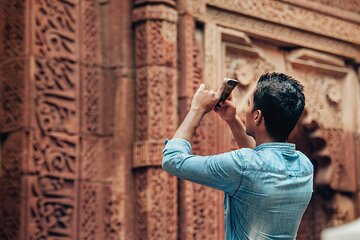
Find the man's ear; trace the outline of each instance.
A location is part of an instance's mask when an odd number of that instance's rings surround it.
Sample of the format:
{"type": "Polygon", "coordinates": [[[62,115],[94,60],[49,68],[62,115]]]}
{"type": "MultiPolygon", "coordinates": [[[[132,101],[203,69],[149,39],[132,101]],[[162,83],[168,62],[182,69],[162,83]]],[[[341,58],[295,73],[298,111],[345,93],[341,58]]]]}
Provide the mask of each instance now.
{"type": "Polygon", "coordinates": [[[263,117],[262,114],[261,110],[257,109],[259,110],[255,110],[255,114],[254,121],[255,125],[259,125],[261,122],[263,117]]]}

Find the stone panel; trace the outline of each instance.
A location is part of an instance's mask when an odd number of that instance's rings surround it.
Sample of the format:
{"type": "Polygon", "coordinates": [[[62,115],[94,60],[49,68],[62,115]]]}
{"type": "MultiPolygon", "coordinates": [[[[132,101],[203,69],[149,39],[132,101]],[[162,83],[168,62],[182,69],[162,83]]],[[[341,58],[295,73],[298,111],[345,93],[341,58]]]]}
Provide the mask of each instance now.
{"type": "Polygon", "coordinates": [[[0,179],[0,238],[5,240],[10,239],[20,239],[21,234],[22,214],[24,214],[24,202],[26,199],[22,197],[24,189],[22,185],[21,178],[19,177],[14,178],[6,176],[1,176],[0,179]]]}
{"type": "Polygon", "coordinates": [[[207,7],[207,17],[211,23],[213,22],[223,26],[239,30],[249,34],[277,42],[280,44],[290,46],[300,46],[340,55],[343,56],[354,59],[358,62],[360,62],[360,49],[358,45],[355,45],[334,39],[314,34],[305,31],[299,30],[269,22],[255,19],[231,12],[227,12],[211,7],[207,7]]]}
{"type": "Polygon", "coordinates": [[[30,127],[29,114],[31,107],[29,100],[29,92],[30,90],[28,86],[28,75],[27,77],[28,69],[27,65],[28,58],[18,58],[6,61],[5,61],[0,64],[0,101],[1,105],[0,109],[0,113],[2,117],[0,119],[0,132],[7,132],[21,128],[30,127]]]}
{"type": "Polygon", "coordinates": [[[90,240],[105,239],[114,240],[121,239],[119,235],[122,227],[119,218],[122,214],[119,210],[119,205],[120,201],[119,196],[109,184],[82,182],[80,185],[79,223],[80,227],[79,234],[79,239],[84,240],[90,240]]]}
{"type": "Polygon", "coordinates": [[[102,43],[101,38],[101,33],[100,28],[101,26],[100,5],[98,1],[89,0],[81,1],[80,8],[80,19],[77,21],[80,21],[80,40],[81,42],[80,47],[81,47],[80,51],[81,57],[80,62],[86,65],[100,65],[104,62],[102,61],[101,46],[102,43]]]}
{"type": "Polygon", "coordinates": [[[136,124],[137,128],[136,133],[136,138],[139,142],[149,138],[153,139],[162,140],[171,136],[177,124],[176,108],[177,104],[176,98],[177,88],[176,82],[177,76],[175,69],[157,66],[138,68],[136,71],[136,89],[137,87],[136,96],[136,124]]]}
{"type": "Polygon", "coordinates": [[[28,239],[55,239],[60,237],[63,239],[77,239],[77,222],[76,203],[78,199],[76,183],[74,180],[59,176],[44,175],[38,176],[28,177],[26,183],[26,191],[28,206],[27,212],[26,235],[28,239]]]}
{"type": "Polygon", "coordinates": [[[104,67],[86,65],[81,67],[82,95],[81,93],[82,101],[82,118],[81,131],[84,133],[106,136],[112,135],[114,130],[114,112],[115,98],[116,82],[118,72],[117,69],[103,68],[104,67]]]}
{"type": "Polygon", "coordinates": [[[113,141],[112,137],[101,137],[89,135],[83,135],[81,139],[81,160],[80,177],[82,181],[101,182],[107,182],[116,181],[118,176],[121,174],[118,170],[119,170],[115,161],[114,154],[113,155],[114,148],[113,141]]]}
{"type": "Polygon", "coordinates": [[[248,15],[268,21],[274,22],[278,24],[281,24],[308,31],[349,42],[359,44],[360,34],[360,25],[353,22],[347,21],[324,14],[281,2],[280,1],[264,0],[259,0],[255,2],[250,0],[234,0],[230,1],[214,0],[208,0],[207,2],[211,5],[248,15]]]}
{"type": "Polygon", "coordinates": [[[139,67],[147,65],[152,65],[172,67],[176,67],[176,45],[173,43],[176,43],[176,25],[170,22],[159,20],[149,21],[138,25],[135,30],[136,57],[136,66],[139,67]]]}
{"type": "Polygon", "coordinates": [[[26,10],[28,7],[29,0],[15,0],[13,1],[1,1],[0,4],[0,33],[1,37],[0,46],[0,62],[9,58],[16,57],[24,56],[28,54],[27,44],[26,39],[27,35],[25,34],[28,29],[26,29],[27,20],[26,10]]]}
{"type": "Polygon", "coordinates": [[[171,176],[161,169],[159,168],[148,168],[146,169],[137,169],[135,173],[135,200],[137,236],[136,239],[142,240],[143,239],[176,239],[177,235],[177,205],[176,190],[177,182],[176,177],[171,176]]]}

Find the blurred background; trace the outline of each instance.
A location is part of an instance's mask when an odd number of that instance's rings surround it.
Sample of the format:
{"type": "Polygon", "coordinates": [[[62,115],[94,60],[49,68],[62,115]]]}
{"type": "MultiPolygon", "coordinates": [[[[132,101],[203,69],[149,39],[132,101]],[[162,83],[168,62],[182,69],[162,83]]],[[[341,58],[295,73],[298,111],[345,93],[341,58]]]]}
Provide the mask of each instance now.
{"type": "MultiPolygon", "coordinates": [[[[260,74],[275,71],[291,74],[305,86],[306,102],[305,112],[289,139],[311,159],[315,167],[314,194],[299,228],[298,240],[319,239],[323,229],[351,222],[360,216],[360,0],[228,0],[0,0],[0,162],[0,239],[62,240],[71,239],[126,239],[173,240],[224,239],[223,193],[202,186],[178,179],[165,173],[160,166],[164,139],[171,137],[188,110],[191,99],[199,84],[204,82],[207,88],[216,89],[224,77],[237,78],[240,83],[233,93],[239,115],[260,74]]],[[[219,153],[237,148],[229,128],[213,112],[205,116],[192,141],[194,153],[204,155],[219,153]]]]}

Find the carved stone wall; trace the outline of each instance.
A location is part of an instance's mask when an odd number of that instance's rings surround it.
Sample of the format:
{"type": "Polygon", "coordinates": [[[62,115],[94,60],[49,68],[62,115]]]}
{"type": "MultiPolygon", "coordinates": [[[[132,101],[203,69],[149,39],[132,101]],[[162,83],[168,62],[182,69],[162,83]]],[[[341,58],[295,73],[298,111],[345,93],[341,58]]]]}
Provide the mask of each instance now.
{"type": "Polygon", "coordinates": [[[177,239],[177,179],[163,171],[161,167],[162,150],[165,138],[170,138],[176,129],[177,125],[177,28],[178,15],[173,1],[134,1],[134,8],[132,14],[132,19],[134,24],[135,42],[135,77],[136,81],[135,94],[135,137],[133,161],[135,190],[135,219],[136,239],[177,239]]]}
{"type": "MultiPolygon", "coordinates": [[[[304,84],[307,100],[305,113],[290,138],[313,162],[316,170],[314,195],[301,223],[297,239],[319,239],[322,229],[348,222],[360,216],[360,72],[360,16],[358,1],[298,0],[234,0],[230,1],[210,0],[64,0],[58,1],[36,0],[0,1],[0,239],[223,239],[223,193],[170,176],[161,169],[161,158],[164,140],[171,137],[188,110],[193,94],[203,81],[208,89],[216,89],[224,77],[239,78],[240,84],[233,95],[241,117],[248,97],[262,72],[279,71],[292,75],[304,84]]],[[[228,127],[214,113],[206,115],[192,140],[193,152],[202,156],[237,149],[236,143],[228,127]]]]}

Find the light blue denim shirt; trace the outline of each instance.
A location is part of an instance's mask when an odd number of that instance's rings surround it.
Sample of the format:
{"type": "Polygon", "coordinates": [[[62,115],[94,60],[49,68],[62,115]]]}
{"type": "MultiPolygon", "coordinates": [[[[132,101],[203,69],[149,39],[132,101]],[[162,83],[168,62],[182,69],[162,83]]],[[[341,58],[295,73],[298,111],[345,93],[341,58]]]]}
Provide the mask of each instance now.
{"type": "Polygon", "coordinates": [[[178,177],[210,187],[224,191],[225,236],[226,240],[269,239],[295,239],[302,216],[310,200],[313,189],[313,165],[305,155],[295,149],[295,145],[288,143],[268,143],[262,144],[253,149],[245,148],[221,154],[209,156],[199,156],[191,154],[191,144],[184,139],[176,138],[165,142],[163,153],[162,166],[164,170],[178,177]]]}

